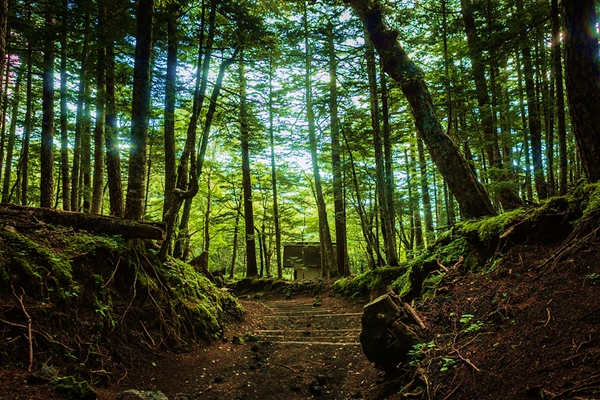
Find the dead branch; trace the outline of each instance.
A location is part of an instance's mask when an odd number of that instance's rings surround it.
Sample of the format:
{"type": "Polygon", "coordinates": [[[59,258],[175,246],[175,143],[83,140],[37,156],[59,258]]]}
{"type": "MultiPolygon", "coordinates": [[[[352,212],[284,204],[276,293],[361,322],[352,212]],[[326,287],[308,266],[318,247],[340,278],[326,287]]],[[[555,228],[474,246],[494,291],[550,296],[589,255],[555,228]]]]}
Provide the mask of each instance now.
{"type": "Polygon", "coordinates": [[[422,319],[413,307],[411,307],[408,303],[404,302],[404,305],[407,310],[423,330],[427,329],[426,325],[422,319]]]}

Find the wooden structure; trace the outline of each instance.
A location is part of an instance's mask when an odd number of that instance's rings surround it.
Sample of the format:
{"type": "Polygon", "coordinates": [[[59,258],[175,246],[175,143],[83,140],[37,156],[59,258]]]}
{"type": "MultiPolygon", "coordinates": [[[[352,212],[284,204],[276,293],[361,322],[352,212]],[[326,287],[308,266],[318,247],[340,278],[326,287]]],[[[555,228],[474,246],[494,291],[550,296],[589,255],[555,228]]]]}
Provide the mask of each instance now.
{"type": "MultiPolygon", "coordinates": [[[[310,280],[322,278],[321,251],[319,242],[296,242],[284,244],[283,268],[294,268],[294,279],[297,280],[312,279],[310,280]]],[[[334,253],[335,251],[335,243],[334,245],[334,253]]]]}

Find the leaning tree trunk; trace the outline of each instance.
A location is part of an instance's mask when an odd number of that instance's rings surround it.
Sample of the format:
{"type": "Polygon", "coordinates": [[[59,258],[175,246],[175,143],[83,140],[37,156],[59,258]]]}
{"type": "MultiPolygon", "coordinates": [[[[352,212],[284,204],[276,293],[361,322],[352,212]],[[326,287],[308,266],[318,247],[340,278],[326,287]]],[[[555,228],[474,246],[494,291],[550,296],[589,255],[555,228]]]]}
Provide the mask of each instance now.
{"type": "Polygon", "coordinates": [[[595,29],[589,27],[596,27],[597,22],[595,4],[595,0],[563,0],[563,13],[565,32],[565,60],[566,86],[573,131],[579,153],[586,176],[590,182],[600,181],[600,84],[600,67],[598,63],[599,44],[595,29]]]}
{"type": "Polygon", "coordinates": [[[40,194],[40,207],[49,208],[52,206],[54,170],[53,166],[54,160],[53,144],[54,128],[54,42],[50,33],[55,23],[54,15],[48,9],[45,13],[45,26],[47,30],[44,46],[44,64],[43,79],[42,106],[43,110],[42,123],[41,159],[40,194]]]}
{"type": "Polygon", "coordinates": [[[450,189],[459,203],[464,218],[473,218],[495,214],[489,196],[460,152],[458,148],[444,131],[436,115],[432,99],[425,82],[422,70],[413,62],[397,40],[397,33],[387,28],[383,21],[382,9],[375,1],[347,0],[365,25],[373,44],[383,60],[386,72],[399,84],[410,105],[417,129],[438,169],[447,181],[450,189]]]}

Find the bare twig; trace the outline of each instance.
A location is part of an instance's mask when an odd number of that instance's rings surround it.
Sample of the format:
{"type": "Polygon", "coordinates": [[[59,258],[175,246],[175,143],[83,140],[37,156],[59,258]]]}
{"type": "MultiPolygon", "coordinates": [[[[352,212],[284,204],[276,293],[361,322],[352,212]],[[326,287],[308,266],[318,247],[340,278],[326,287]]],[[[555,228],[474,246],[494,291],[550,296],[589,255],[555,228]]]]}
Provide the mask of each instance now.
{"type": "Polygon", "coordinates": [[[407,310],[412,316],[422,329],[427,329],[426,325],[414,308],[409,305],[408,303],[404,302],[403,304],[407,310]]]}
{"type": "Polygon", "coordinates": [[[275,362],[272,364],[277,365],[283,367],[295,373],[297,373],[297,371],[295,369],[288,365],[281,363],[275,362]]]}
{"type": "Polygon", "coordinates": [[[548,317],[546,323],[545,322],[544,327],[546,327],[549,323],[551,319],[551,313],[549,308],[546,309],[548,317]]]}
{"type": "Polygon", "coordinates": [[[446,397],[445,396],[443,400],[447,400],[459,389],[463,382],[462,381],[449,393],[446,397]]]}

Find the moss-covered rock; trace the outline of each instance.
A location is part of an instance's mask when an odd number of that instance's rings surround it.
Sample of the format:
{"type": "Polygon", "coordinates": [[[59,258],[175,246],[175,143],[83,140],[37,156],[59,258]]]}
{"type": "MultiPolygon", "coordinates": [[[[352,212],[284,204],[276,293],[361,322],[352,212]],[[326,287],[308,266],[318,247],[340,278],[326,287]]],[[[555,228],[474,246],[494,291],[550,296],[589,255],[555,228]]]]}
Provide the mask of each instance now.
{"type": "Polygon", "coordinates": [[[68,400],[95,400],[97,397],[95,391],[92,389],[87,381],[78,381],[72,376],[59,378],[53,382],[54,385],[58,394],[68,400]]]}

